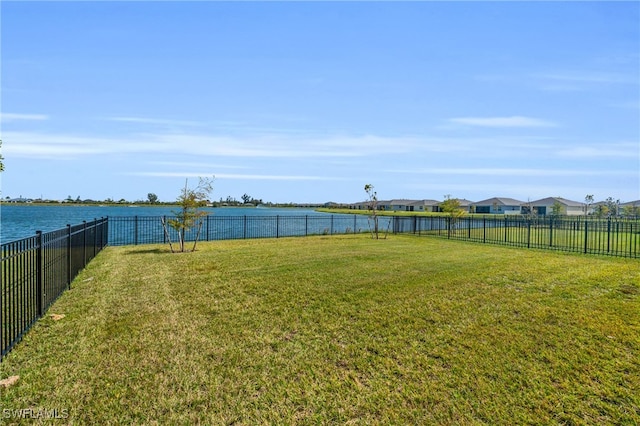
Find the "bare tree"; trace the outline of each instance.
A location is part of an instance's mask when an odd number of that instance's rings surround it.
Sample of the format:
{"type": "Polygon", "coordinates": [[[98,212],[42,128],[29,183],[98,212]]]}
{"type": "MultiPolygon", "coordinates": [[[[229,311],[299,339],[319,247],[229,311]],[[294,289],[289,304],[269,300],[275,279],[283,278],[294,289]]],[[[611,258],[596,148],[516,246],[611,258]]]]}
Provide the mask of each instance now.
{"type": "Polygon", "coordinates": [[[585,211],[585,215],[586,217],[589,213],[590,208],[594,201],[594,196],[589,194],[585,196],[585,207],[584,205],[585,211]]]}
{"type": "Polygon", "coordinates": [[[163,218],[162,224],[172,252],[175,252],[168,230],[167,225],[177,231],[178,235],[179,252],[185,252],[185,241],[186,233],[195,227],[197,230],[193,246],[191,251],[195,251],[200,234],[204,218],[208,213],[199,209],[207,202],[209,194],[213,191],[213,179],[204,178],[199,178],[199,183],[197,187],[193,189],[188,187],[188,178],[185,182],[185,185],[177,199],[177,203],[181,210],[174,211],[175,218],[165,222],[163,218]]]}
{"type": "MultiPolygon", "coordinates": [[[[368,196],[368,208],[371,213],[371,217],[369,218],[369,222],[370,230],[372,234],[372,238],[379,239],[379,235],[380,231],[379,226],[379,218],[377,212],[378,208],[378,204],[377,193],[374,189],[374,186],[370,184],[366,184],[364,189],[368,196]],[[373,227],[371,226],[371,222],[373,223],[373,227]]],[[[386,239],[386,232],[385,237],[386,239]]]]}
{"type": "Polygon", "coordinates": [[[612,197],[608,197],[605,201],[609,216],[618,216],[620,212],[619,209],[620,201],[619,199],[615,199],[612,197]]]}
{"type": "Polygon", "coordinates": [[[531,198],[528,198],[526,203],[522,206],[522,212],[525,218],[532,224],[537,226],[537,210],[533,205],[530,199],[531,198]]]}

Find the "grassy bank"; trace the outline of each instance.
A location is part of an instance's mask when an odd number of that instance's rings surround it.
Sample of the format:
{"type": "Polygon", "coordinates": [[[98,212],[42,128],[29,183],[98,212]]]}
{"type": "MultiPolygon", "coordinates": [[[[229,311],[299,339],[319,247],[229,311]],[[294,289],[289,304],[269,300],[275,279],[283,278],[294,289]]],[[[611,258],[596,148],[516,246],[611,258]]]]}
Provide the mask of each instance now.
{"type": "Polygon", "coordinates": [[[637,424],[640,420],[640,265],[637,260],[588,257],[402,236],[377,241],[360,235],[203,243],[195,254],[170,254],[165,246],[109,247],[98,256],[48,312],[66,315],[61,319],[43,318],[0,366],[0,378],[19,375],[18,383],[0,391],[2,409],[62,409],[75,424],[139,423],[184,424],[471,424],[565,423],[570,424],[637,424]]]}
{"type": "MultiPolygon", "coordinates": [[[[420,212],[394,211],[376,210],[376,214],[380,216],[429,216],[431,215],[436,216],[440,216],[444,213],[420,212]]],[[[319,212],[329,213],[336,214],[346,214],[367,215],[371,215],[371,211],[367,210],[362,210],[343,208],[316,208],[315,210],[319,212]]]]}

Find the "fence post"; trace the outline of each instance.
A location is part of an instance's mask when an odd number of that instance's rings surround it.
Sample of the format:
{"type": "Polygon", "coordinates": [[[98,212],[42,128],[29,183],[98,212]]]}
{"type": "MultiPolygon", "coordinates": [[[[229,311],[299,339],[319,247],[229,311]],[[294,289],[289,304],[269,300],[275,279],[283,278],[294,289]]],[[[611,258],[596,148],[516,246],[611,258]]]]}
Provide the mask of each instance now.
{"type": "Polygon", "coordinates": [[[67,275],[67,279],[68,289],[72,288],[71,287],[72,265],[72,256],[71,252],[72,248],[71,241],[72,236],[71,233],[71,225],[67,223],[67,269],[68,267],[67,275]]]}
{"type": "MultiPolygon", "coordinates": [[[[168,230],[167,228],[166,232],[163,232],[163,245],[167,243],[167,234],[168,230]]],[[[167,222],[166,221],[166,215],[163,215],[162,217],[163,231],[164,231],[164,227],[165,227],[167,222]]]]}
{"type": "Polygon", "coordinates": [[[483,216],[483,243],[486,243],[486,216],[483,216]]]}
{"type": "Polygon", "coordinates": [[[138,217],[136,214],[134,224],[134,245],[138,245],[138,217]]]}
{"type": "Polygon", "coordinates": [[[588,251],[588,222],[589,221],[585,220],[584,225],[584,253],[586,254],[588,251]]]}
{"type": "Polygon", "coordinates": [[[96,223],[96,240],[98,241],[97,246],[98,252],[101,251],[102,247],[102,232],[101,232],[103,224],[103,217],[101,217],[100,221],[96,223]]]}
{"type": "Polygon", "coordinates": [[[504,220],[504,242],[507,243],[507,218],[505,215],[504,220]]]}
{"type": "Polygon", "coordinates": [[[607,221],[607,253],[611,252],[610,251],[610,244],[611,226],[611,218],[609,217],[607,221]]]}
{"type": "Polygon", "coordinates": [[[43,246],[42,231],[36,231],[36,242],[37,246],[36,255],[36,279],[37,307],[37,311],[38,317],[42,317],[44,313],[44,291],[43,268],[43,246]]]}
{"type": "Polygon", "coordinates": [[[531,220],[527,221],[527,248],[530,248],[531,236],[531,220]]]}
{"type": "Polygon", "coordinates": [[[334,231],[334,215],[331,215],[331,230],[330,235],[333,235],[334,231]]]}
{"type": "Polygon", "coordinates": [[[308,236],[308,215],[305,215],[305,236],[308,236]]]}
{"type": "Polygon", "coordinates": [[[279,238],[279,215],[276,215],[276,238],[279,238]]]}
{"type": "Polygon", "coordinates": [[[97,223],[97,218],[94,218],[93,226],[94,230],[94,236],[93,253],[93,257],[94,259],[97,253],[96,250],[97,250],[98,238],[97,234],[98,230],[97,223]]]}
{"type": "Polygon", "coordinates": [[[86,239],[87,233],[87,222],[83,220],[83,268],[86,267],[87,261],[86,263],[86,258],[87,246],[86,248],[87,242],[87,237],[86,239]]]}
{"type": "Polygon", "coordinates": [[[549,225],[549,231],[550,229],[549,236],[550,240],[549,245],[551,247],[553,247],[553,218],[550,218],[549,225]]]}
{"type": "Polygon", "coordinates": [[[634,237],[633,226],[633,222],[630,222],[629,225],[629,234],[628,232],[629,238],[629,257],[634,257],[633,254],[633,245],[634,237]]]}

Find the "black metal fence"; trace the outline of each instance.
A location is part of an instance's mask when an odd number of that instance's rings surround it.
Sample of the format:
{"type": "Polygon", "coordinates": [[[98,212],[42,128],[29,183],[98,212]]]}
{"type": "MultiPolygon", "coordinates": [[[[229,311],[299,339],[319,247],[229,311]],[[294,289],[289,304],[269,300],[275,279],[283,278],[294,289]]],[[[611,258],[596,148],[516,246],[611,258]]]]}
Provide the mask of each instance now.
{"type": "MultiPolygon", "coordinates": [[[[298,236],[346,234],[369,232],[372,227],[371,219],[362,215],[313,215],[297,216],[289,215],[255,216],[251,215],[241,216],[220,216],[210,215],[204,217],[198,238],[202,241],[263,238],[276,238],[298,236]]],[[[162,222],[173,218],[165,216],[132,216],[128,217],[109,217],[109,245],[131,245],[155,243],[168,243],[169,239],[174,242],[178,239],[177,232],[170,228],[168,236],[164,231],[162,222]]],[[[393,217],[379,217],[379,229],[392,229],[393,217]]],[[[193,241],[197,235],[197,227],[187,232],[185,240],[193,241]]]]}
{"type": "MultiPolygon", "coordinates": [[[[470,216],[454,219],[448,216],[378,216],[380,232],[406,233],[513,246],[626,257],[640,258],[640,220],[619,218],[602,219],[566,216],[558,217],[545,216],[533,217],[519,216],[470,216]]],[[[370,232],[373,226],[371,217],[363,215],[314,215],[310,216],[205,216],[199,238],[204,241],[257,238],[273,238],[295,236],[345,234],[370,232]]],[[[170,217],[110,217],[109,245],[120,245],[156,243],[167,243],[169,239],[176,241],[178,236],[172,229],[167,237],[162,226],[162,221],[170,217]]],[[[193,241],[197,233],[194,229],[186,235],[186,240],[193,241]]]]}
{"type": "Polygon", "coordinates": [[[419,235],[430,235],[452,239],[467,240],[485,243],[593,254],[640,258],[640,220],[619,218],[597,219],[592,218],[563,216],[564,217],[541,217],[529,218],[525,216],[483,217],[471,216],[454,219],[447,216],[416,216],[412,217],[394,217],[393,233],[411,233],[419,235]]]}
{"type": "MultiPolygon", "coordinates": [[[[47,309],[69,286],[78,273],[107,245],[134,245],[177,241],[177,233],[170,229],[168,235],[161,224],[170,217],[151,217],[134,216],[105,218],[46,233],[37,232],[35,236],[1,244],[0,341],[2,359],[7,354],[47,309]]],[[[599,220],[581,217],[544,218],[472,216],[455,219],[444,216],[378,216],[380,233],[407,233],[495,244],[627,257],[640,258],[640,220],[614,219],[599,220]]],[[[205,241],[239,239],[365,233],[371,232],[373,225],[371,218],[363,215],[310,215],[306,216],[207,216],[203,220],[198,239],[205,241]]],[[[195,230],[186,234],[186,241],[193,241],[197,234],[195,230]]]]}
{"type": "Polygon", "coordinates": [[[1,279],[0,304],[0,342],[2,359],[21,339],[24,335],[37,320],[42,317],[50,305],[67,289],[80,270],[107,245],[108,231],[108,220],[103,218],[73,226],[69,225],[63,229],[45,233],[38,231],[35,236],[1,244],[0,275],[1,279]]]}

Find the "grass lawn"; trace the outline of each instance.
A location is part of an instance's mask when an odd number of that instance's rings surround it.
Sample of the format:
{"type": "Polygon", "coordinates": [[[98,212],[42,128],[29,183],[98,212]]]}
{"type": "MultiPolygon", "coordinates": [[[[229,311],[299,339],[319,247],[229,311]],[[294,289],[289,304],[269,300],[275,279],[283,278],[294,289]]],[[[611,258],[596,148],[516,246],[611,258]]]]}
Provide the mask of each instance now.
{"type": "Polygon", "coordinates": [[[385,240],[373,240],[363,235],[352,235],[201,243],[196,253],[172,254],[161,245],[110,247],[98,255],[48,313],[66,315],[61,319],[43,318],[0,365],[0,379],[19,374],[18,383],[0,391],[0,406],[4,410],[58,410],[69,417],[60,421],[81,424],[640,424],[640,261],[518,249],[430,238],[394,235],[385,240]]]}

